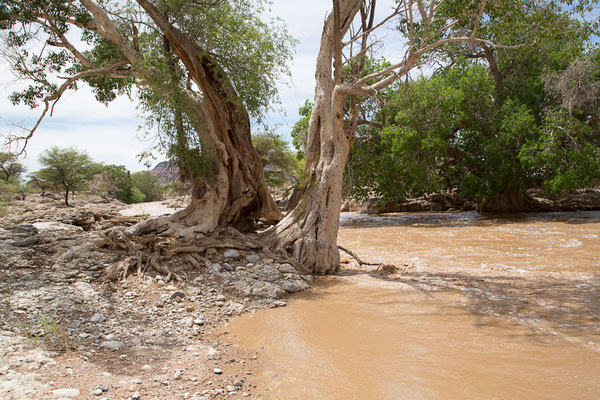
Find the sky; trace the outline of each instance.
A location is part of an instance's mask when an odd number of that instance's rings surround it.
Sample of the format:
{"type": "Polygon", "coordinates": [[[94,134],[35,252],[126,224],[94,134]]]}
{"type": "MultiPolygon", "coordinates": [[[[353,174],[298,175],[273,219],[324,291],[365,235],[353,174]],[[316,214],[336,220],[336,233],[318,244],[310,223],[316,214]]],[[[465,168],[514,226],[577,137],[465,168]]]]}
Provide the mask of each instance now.
{"type": "MultiPolygon", "coordinates": [[[[145,167],[136,156],[151,146],[139,129],[143,123],[135,104],[125,97],[120,97],[107,106],[97,102],[88,87],[83,87],[76,91],[66,92],[56,106],[52,117],[46,117],[28,144],[26,157],[20,161],[31,171],[39,169],[38,156],[45,149],[54,145],[61,147],[73,146],[86,151],[94,160],[108,164],[124,165],[131,171],[142,171],[145,167]]],[[[286,24],[291,35],[298,41],[294,57],[290,64],[291,78],[282,79],[279,88],[282,109],[268,114],[266,120],[267,125],[277,126],[276,132],[291,143],[290,131],[293,124],[298,118],[298,110],[308,98],[312,100],[314,93],[314,70],[324,21],[332,2],[325,0],[304,0],[300,2],[288,0],[274,0],[271,9],[272,15],[281,18],[286,24]]],[[[32,110],[24,106],[13,106],[8,99],[9,94],[21,85],[12,74],[5,61],[0,59],[0,134],[19,133],[12,126],[17,123],[31,128],[41,113],[41,108],[32,110]]],[[[401,48],[395,45],[394,33],[383,31],[380,35],[384,41],[388,58],[394,59],[394,52],[399,53],[401,48]]],[[[391,7],[394,0],[383,0],[378,2],[381,18],[391,7]]],[[[260,128],[255,126],[253,132],[260,128]]]]}

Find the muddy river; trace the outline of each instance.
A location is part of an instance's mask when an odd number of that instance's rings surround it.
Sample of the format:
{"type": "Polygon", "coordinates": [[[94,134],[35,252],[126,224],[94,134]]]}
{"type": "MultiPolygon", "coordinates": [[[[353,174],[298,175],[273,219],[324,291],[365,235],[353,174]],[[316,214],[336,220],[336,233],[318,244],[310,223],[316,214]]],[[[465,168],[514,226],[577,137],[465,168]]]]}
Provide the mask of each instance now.
{"type": "Polygon", "coordinates": [[[271,390],[272,398],[287,399],[600,399],[600,212],[527,214],[506,218],[483,217],[476,213],[456,213],[396,214],[376,217],[342,214],[339,243],[355,251],[364,260],[396,264],[403,269],[399,273],[384,275],[372,268],[346,268],[339,276],[316,279],[315,288],[290,300],[287,307],[259,312],[233,320],[226,328],[234,341],[260,354],[264,363],[257,379],[271,390]]]}

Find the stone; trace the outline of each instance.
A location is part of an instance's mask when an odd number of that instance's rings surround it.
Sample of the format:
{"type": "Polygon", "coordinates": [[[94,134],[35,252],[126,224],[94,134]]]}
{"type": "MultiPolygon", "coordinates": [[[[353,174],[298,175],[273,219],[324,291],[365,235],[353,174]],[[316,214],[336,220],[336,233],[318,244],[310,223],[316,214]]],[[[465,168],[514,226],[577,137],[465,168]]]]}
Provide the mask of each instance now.
{"type": "Polygon", "coordinates": [[[184,299],[185,298],[185,294],[184,293],[180,291],[175,291],[177,292],[172,293],[170,297],[170,300],[173,301],[180,301],[184,299]]]}
{"type": "Polygon", "coordinates": [[[96,389],[91,393],[95,396],[99,396],[103,394],[103,390],[99,388],[96,389]]]}
{"type": "Polygon", "coordinates": [[[274,299],[283,297],[285,294],[284,290],[279,287],[272,284],[268,282],[260,281],[255,281],[252,285],[252,295],[262,298],[269,298],[274,299]]]}
{"type": "Polygon", "coordinates": [[[298,272],[293,266],[288,263],[284,263],[279,266],[278,269],[281,273],[297,274],[298,272]]]}
{"type": "Polygon", "coordinates": [[[217,263],[214,263],[210,266],[209,271],[214,274],[219,274],[220,272],[221,274],[222,268],[221,264],[217,263]]]}
{"type": "Polygon", "coordinates": [[[137,391],[135,392],[131,395],[132,400],[133,399],[136,400],[141,398],[141,396],[139,392],[137,391]]]}
{"type": "Polygon", "coordinates": [[[310,287],[307,283],[301,280],[291,280],[289,281],[285,281],[281,283],[281,288],[284,290],[288,293],[294,293],[302,291],[310,287]]]}
{"type": "Polygon", "coordinates": [[[95,313],[90,319],[91,322],[97,323],[101,323],[105,321],[106,319],[106,318],[103,314],[99,313],[95,313]]]}
{"type": "Polygon", "coordinates": [[[215,374],[219,375],[223,373],[223,371],[219,368],[214,368],[213,370],[214,374],[215,374]]]}
{"type": "Polygon", "coordinates": [[[231,271],[230,272],[235,270],[235,268],[231,265],[228,263],[223,263],[222,266],[223,269],[227,271],[231,271]]]}
{"type": "Polygon", "coordinates": [[[232,258],[236,259],[240,257],[240,254],[238,250],[234,249],[227,249],[223,254],[225,258],[232,258]]]}
{"type": "Polygon", "coordinates": [[[105,341],[100,344],[101,347],[112,350],[117,350],[121,349],[124,345],[124,343],[120,341],[116,341],[110,340],[109,341],[105,341]]]}
{"type": "Polygon", "coordinates": [[[80,396],[80,392],[78,389],[70,388],[65,388],[61,389],[57,389],[52,391],[52,394],[57,398],[76,398],[80,396]]]}
{"type": "Polygon", "coordinates": [[[249,263],[253,263],[253,264],[257,263],[260,259],[260,257],[256,254],[249,254],[245,256],[245,260],[249,263]]]}
{"type": "Polygon", "coordinates": [[[179,380],[183,374],[184,373],[180,370],[176,370],[173,377],[175,380],[179,380]]]}
{"type": "Polygon", "coordinates": [[[145,364],[142,368],[142,370],[146,371],[150,371],[152,370],[152,366],[148,364],[145,364]]]}
{"type": "Polygon", "coordinates": [[[237,389],[235,387],[231,385],[227,385],[226,388],[227,391],[229,392],[233,392],[237,389]]]}
{"type": "Polygon", "coordinates": [[[279,279],[281,279],[282,276],[280,272],[275,268],[271,266],[264,266],[255,272],[255,276],[256,275],[258,279],[263,280],[269,282],[273,282],[279,279]]]}

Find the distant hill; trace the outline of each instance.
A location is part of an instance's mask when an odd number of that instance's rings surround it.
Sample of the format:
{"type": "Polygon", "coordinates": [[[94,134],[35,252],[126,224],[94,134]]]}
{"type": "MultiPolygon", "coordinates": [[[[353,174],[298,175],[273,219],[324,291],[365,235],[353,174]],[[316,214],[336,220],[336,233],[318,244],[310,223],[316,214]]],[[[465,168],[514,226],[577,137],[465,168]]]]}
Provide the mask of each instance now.
{"type": "Polygon", "coordinates": [[[179,169],[177,165],[169,161],[163,161],[158,164],[150,171],[158,177],[161,184],[164,185],[175,182],[179,182],[179,169]]]}

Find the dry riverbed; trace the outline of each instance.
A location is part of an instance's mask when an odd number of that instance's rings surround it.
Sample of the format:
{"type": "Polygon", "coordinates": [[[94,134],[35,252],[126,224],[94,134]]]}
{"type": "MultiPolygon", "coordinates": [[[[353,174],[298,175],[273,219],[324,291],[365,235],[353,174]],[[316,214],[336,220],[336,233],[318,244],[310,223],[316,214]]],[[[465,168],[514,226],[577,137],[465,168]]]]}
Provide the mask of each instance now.
{"type": "MultiPolygon", "coordinates": [[[[127,205],[98,199],[74,201],[75,207],[62,207],[57,200],[36,198],[9,204],[9,214],[0,220],[0,399],[168,399],[269,398],[269,388],[256,386],[253,371],[261,366],[262,361],[257,355],[226,343],[226,334],[218,331],[230,318],[262,309],[286,306],[285,295],[308,288],[313,278],[299,274],[290,264],[280,264],[260,253],[225,249],[209,254],[210,268],[190,272],[185,282],[169,282],[157,272],[131,276],[125,281],[110,282],[102,279],[105,269],[119,260],[121,255],[95,247],[103,233],[110,229],[133,224],[143,218],[124,211],[127,205]]],[[[160,204],[149,208],[160,215],[160,204]]]]}

